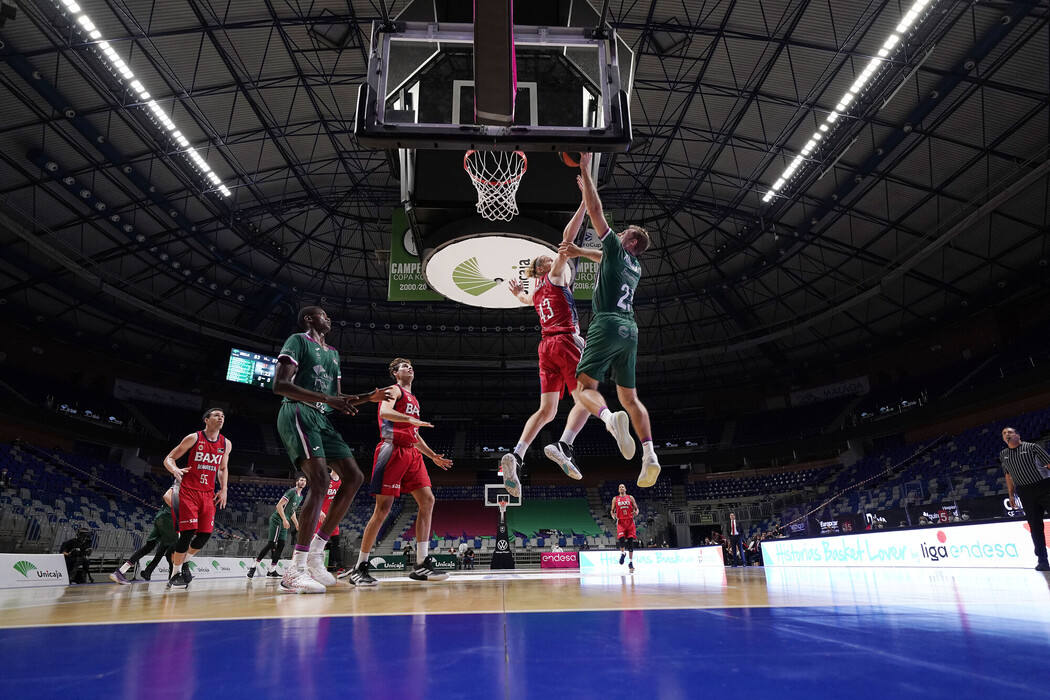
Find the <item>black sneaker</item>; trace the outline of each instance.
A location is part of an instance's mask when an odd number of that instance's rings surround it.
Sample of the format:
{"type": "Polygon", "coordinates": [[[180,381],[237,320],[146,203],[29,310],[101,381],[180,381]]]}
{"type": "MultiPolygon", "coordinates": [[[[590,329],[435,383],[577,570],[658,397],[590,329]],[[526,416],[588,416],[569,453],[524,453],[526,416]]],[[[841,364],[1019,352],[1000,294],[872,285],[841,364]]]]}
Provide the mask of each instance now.
{"type": "Polygon", "coordinates": [[[188,586],[188,582],[184,579],[180,571],[170,578],[167,584],[168,589],[175,587],[176,588],[185,588],[188,586]]]}
{"type": "Polygon", "coordinates": [[[1050,571],[1050,563],[1046,560],[1039,560],[1034,570],[1044,572],[1050,571]]]}
{"type": "Polygon", "coordinates": [[[139,577],[142,581],[148,582],[151,580],[151,576],[152,572],[151,570],[144,570],[140,572],[139,577]]]}
{"type": "Polygon", "coordinates": [[[267,572],[266,576],[269,578],[281,578],[281,575],[277,569],[274,568],[267,572]]]}
{"type": "Polygon", "coordinates": [[[256,567],[254,565],[250,567],[249,568],[247,572],[247,578],[251,579],[254,578],[256,567]]]}
{"type": "Polygon", "coordinates": [[[417,564],[416,568],[409,574],[409,578],[418,581],[440,581],[448,578],[448,573],[437,569],[437,562],[433,556],[427,556],[421,564],[417,564]]]}
{"type": "Polygon", "coordinates": [[[626,554],[625,553],[621,553],[621,555],[619,559],[619,564],[622,565],[624,564],[626,558],[626,554]]]}
{"type": "Polygon", "coordinates": [[[634,568],[633,561],[629,563],[629,570],[632,574],[634,572],[634,568]]]}
{"type": "Polygon", "coordinates": [[[377,580],[369,574],[370,563],[366,561],[351,571],[348,578],[355,586],[366,587],[377,586],[377,580]]]}

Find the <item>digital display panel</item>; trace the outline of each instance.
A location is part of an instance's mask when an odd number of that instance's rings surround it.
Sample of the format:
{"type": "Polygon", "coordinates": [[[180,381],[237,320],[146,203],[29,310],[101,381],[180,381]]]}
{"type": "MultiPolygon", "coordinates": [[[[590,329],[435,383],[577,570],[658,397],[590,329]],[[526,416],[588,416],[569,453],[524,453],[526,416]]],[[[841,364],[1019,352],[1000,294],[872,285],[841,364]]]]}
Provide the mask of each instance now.
{"type": "Polygon", "coordinates": [[[226,376],[227,381],[253,385],[260,388],[271,389],[277,365],[277,358],[235,348],[231,349],[226,376]]]}

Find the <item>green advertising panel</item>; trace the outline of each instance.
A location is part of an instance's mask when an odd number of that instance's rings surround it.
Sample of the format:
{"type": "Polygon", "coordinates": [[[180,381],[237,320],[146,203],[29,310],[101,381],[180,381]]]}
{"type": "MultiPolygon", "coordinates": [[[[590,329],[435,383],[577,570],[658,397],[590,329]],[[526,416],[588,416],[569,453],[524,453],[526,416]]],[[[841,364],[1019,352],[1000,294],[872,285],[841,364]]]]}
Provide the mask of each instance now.
{"type": "Polygon", "coordinates": [[[430,289],[423,274],[421,259],[415,248],[415,242],[409,227],[408,219],[403,209],[395,209],[393,213],[389,263],[388,301],[439,301],[445,299],[442,295],[430,289]]]}
{"type": "MultiPolygon", "coordinates": [[[[597,280],[599,264],[581,257],[576,260],[576,275],[573,282],[573,295],[576,300],[588,301],[592,299],[594,286],[597,280]]],[[[593,229],[587,227],[580,247],[600,249],[601,244],[597,234],[593,229]]],[[[609,225],[615,229],[614,222],[610,215],[605,215],[609,225]]]]}

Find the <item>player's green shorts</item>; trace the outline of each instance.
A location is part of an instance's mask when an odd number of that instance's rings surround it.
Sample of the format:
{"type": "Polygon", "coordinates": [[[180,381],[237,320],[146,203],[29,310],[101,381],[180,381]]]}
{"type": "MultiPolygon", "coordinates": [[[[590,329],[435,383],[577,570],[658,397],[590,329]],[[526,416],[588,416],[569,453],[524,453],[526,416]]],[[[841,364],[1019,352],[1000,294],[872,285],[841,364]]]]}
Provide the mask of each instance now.
{"type": "Polygon", "coordinates": [[[278,417],[278,431],[293,465],[297,467],[305,459],[319,457],[330,459],[339,459],[353,456],[353,452],[333,426],[326,415],[313,407],[297,402],[289,402],[281,405],[278,417]]]}
{"type": "Polygon", "coordinates": [[[157,540],[166,545],[172,545],[176,543],[178,538],[170,510],[165,509],[157,514],[155,517],[153,526],[148,536],[147,540],[157,540]]]}
{"type": "Polygon", "coordinates": [[[274,541],[287,539],[288,535],[288,529],[284,528],[281,520],[277,517],[272,515],[269,520],[268,535],[268,541],[274,541]]]}
{"type": "Polygon", "coordinates": [[[586,344],[577,368],[577,375],[584,374],[601,382],[611,367],[613,381],[619,386],[633,389],[636,385],[635,373],[638,339],[638,327],[633,317],[614,313],[597,313],[592,319],[587,329],[586,344]]]}

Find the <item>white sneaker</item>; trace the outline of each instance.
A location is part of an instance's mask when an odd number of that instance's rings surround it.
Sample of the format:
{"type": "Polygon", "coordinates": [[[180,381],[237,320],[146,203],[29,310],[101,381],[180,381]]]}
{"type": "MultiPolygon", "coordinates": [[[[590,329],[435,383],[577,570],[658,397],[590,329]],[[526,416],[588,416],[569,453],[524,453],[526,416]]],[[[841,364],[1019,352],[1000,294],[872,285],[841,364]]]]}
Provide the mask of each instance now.
{"type": "Polygon", "coordinates": [[[574,463],[571,446],[566,446],[569,450],[568,454],[562,447],[563,443],[559,442],[545,446],[544,453],[546,457],[557,464],[567,476],[575,480],[582,480],[582,474],[574,463]]]}
{"type": "Polygon", "coordinates": [[[624,459],[629,460],[633,459],[636,451],[636,445],[634,440],[630,433],[630,428],[629,417],[625,411],[619,411],[612,414],[611,421],[605,425],[609,433],[613,435],[617,442],[618,447],[624,459]]]}
{"type": "Polygon", "coordinates": [[[335,585],[337,580],[326,568],[323,561],[323,556],[320,554],[310,554],[307,559],[307,570],[311,578],[315,581],[327,587],[335,585]]]}
{"type": "Polygon", "coordinates": [[[520,497],[521,491],[521,486],[517,471],[519,464],[523,462],[514,452],[504,454],[499,463],[503,472],[504,483],[503,481],[504,488],[514,497],[520,497]]]}
{"type": "Polygon", "coordinates": [[[293,565],[288,567],[284,574],[280,586],[280,591],[288,593],[323,593],[326,591],[325,586],[313,579],[307,569],[303,568],[299,568],[293,565]]]}
{"type": "Polygon", "coordinates": [[[636,483],[639,487],[646,488],[654,486],[657,481],[661,471],[661,467],[654,452],[647,455],[643,456],[642,468],[636,483]]]}

